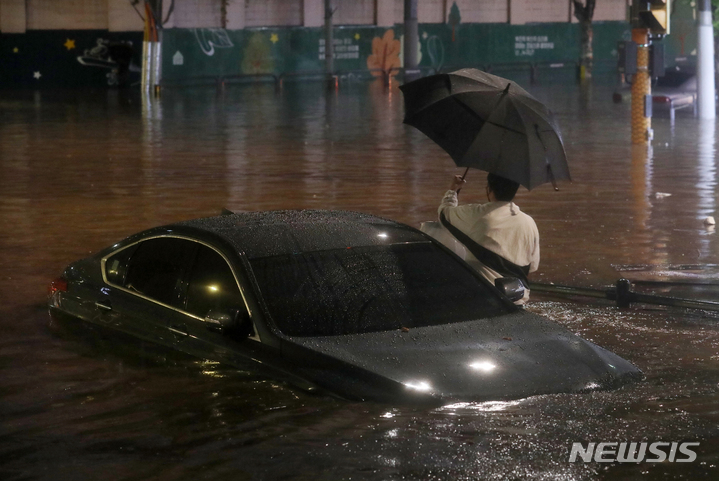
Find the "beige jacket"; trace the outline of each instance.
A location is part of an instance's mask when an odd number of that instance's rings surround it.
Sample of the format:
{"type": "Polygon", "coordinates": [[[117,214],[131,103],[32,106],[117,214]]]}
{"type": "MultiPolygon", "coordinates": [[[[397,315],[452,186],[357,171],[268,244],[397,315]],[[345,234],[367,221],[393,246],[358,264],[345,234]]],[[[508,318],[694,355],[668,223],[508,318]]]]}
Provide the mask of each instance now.
{"type": "MultiPolygon", "coordinates": [[[[468,204],[459,206],[456,192],[449,189],[446,193],[438,210],[439,215],[443,213],[448,222],[480,245],[518,266],[529,266],[529,273],[538,270],[540,257],[539,236],[536,224],[530,216],[520,211],[517,205],[512,202],[490,202],[483,204],[468,204]]],[[[465,260],[493,284],[495,278],[503,276],[483,264],[467,251],[465,260]]],[[[524,297],[528,300],[528,289],[524,297]]]]}

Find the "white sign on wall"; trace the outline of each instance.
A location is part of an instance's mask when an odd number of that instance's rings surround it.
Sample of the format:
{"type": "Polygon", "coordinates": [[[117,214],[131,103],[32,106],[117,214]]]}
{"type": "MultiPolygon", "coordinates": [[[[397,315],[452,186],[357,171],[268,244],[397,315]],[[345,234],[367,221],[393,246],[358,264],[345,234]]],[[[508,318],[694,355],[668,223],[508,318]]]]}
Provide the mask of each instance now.
{"type": "MultiPolygon", "coordinates": [[[[353,42],[353,38],[335,39],[333,41],[333,59],[359,59],[359,45],[353,42]]],[[[325,60],[325,39],[319,39],[319,60],[325,60]]]]}
{"type": "Polygon", "coordinates": [[[554,50],[554,42],[548,42],[548,36],[515,36],[515,45],[514,43],[515,56],[533,56],[537,50],[554,50]]]}

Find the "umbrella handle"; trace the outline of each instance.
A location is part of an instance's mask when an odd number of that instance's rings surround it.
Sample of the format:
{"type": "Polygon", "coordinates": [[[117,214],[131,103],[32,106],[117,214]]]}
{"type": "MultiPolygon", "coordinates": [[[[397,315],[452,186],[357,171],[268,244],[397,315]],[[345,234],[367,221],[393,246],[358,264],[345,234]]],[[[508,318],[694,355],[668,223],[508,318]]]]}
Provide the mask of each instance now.
{"type": "MultiPolygon", "coordinates": [[[[461,180],[465,181],[464,180],[469,170],[469,167],[467,167],[461,178],[461,180]]],[[[461,188],[457,189],[456,193],[459,194],[461,190],[461,188]]]]}

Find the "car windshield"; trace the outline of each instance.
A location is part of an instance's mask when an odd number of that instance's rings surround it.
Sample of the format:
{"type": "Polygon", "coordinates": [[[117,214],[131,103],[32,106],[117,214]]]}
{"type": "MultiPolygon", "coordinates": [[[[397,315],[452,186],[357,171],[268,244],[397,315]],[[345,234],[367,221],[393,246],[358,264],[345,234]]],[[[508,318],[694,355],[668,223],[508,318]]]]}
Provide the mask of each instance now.
{"type": "Polygon", "coordinates": [[[327,336],[391,330],[452,323],[492,317],[507,313],[510,309],[490,287],[482,283],[468,266],[432,243],[411,243],[405,244],[351,248],[285,255],[252,259],[250,263],[265,302],[276,325],[284,334],[292,336],[327,336]]]}

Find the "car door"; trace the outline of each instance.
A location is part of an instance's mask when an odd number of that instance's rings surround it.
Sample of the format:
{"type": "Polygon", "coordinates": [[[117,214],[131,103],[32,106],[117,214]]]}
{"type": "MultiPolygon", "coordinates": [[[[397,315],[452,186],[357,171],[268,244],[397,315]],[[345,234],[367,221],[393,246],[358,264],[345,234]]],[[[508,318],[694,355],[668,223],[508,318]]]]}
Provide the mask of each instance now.
{"type": "Polygon", "coordinates": [[[182,328],[188,332],[188,336],[176,339],[178,349],[197,356],[221,360],[235,364],[244,364],[249,359],[264,358],[267,350],[259,341],[250,323],[244,334],[223,332],[205,320],[210,312],[234,315],[238,313],[241,318],[248,319],[247,308],[234,273],[225,257],[214,249],[205,245],[199,245],[187,281],[184,311],[187,313],[182,328]]]}
{"type": "Polygon", "coordinates": [[[139,242],[107,257],[103,263],[105,277],[109,286],[104,292],[106,297],[98,301],[97,306],[103,312],[101,317],[110,326],[141,338],[173,347],[177,338],[185,338],[188,334],[182,322],[186,314],[182,313],[184,285],[189,266],[194,258],[198,244],[189,240],[175,237],[156,237],[139,242]]]}

